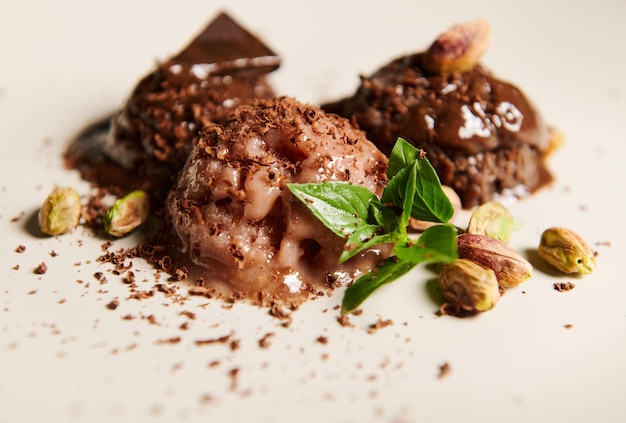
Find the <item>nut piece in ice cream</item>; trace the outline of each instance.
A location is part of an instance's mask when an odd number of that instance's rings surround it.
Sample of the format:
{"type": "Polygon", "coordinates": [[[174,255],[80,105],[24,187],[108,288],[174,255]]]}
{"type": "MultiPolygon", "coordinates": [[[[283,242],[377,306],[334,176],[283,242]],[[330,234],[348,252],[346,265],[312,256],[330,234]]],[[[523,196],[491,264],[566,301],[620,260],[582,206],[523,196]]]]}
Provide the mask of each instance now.
{"type": "Polygon", "coordinates": [[[492,32],[489,23],[484,20],[478,20],[474,21],[455,25],[436,39],[426,52],[424,63],[425,69],[435,74],[449,74],[453,72],[464,72],[473,68],[479,61],[490,45],[492,32]]]}
{"type": "Polygon", "coordinates": [[[588,274],[592,273],[596,266],[594,252],[580,235],[569,229],[561,227],[552,227],[543,232],[538,249],[539,255],[548,263],[560,271],[567,273],[575,273],[588,274]]]}
{"type": "Polygon", "coordinates": [[[343,264],[338,263],[346,241],[326,228],[287,188],[288,183],[316,183],[332,181],[343,181],[363,186],[380,196],[386,183],[387,158],[345,119],[323,112],[320,108],[300,103],[290,98],[278,98],[271,100],[259,100],[251,105],[238,107],[224,124],[211,124],[205,127],[166,203],[166,208],[181,250],[194,262],[205,281],[249,297],[265,295],[293,298],[318,292],[328,286],[347,283],[355,276],[368,271],[386,255],[382,249],[369,250],[343,264]]]}
{"type": "Polygon", "coordinates": [[[79,222],[81,214],[81,201],[80,196],[77,191],[72,188],[66,187],[60,187],[54,189],[45,200],[40,209],[38,215],[38,221],[40,230],[44,234],[53,236],[67,233],[76,228],[79,222]]]}
{"type": "Polygon", "coordinates": [[[474,312],[487,311],[494,307],[500,297],[500,293],[497,279],[494,271],[467,259],[459,259],[451,263],[445,264],[442,268],[439,278],[439,288],[446,301],[453,305],[465,311],[474,312]]]}
{"type": "Polygon", "coordinates": [[[462,234],[457,237],[458,254],[460,258],[464,258],[477,263],[494,271],[500,287],[507,288],[516,286],[529,279],[532,275],[533,268],[531,264],[512,248],[497,239],[484,235],[462,234]]]}

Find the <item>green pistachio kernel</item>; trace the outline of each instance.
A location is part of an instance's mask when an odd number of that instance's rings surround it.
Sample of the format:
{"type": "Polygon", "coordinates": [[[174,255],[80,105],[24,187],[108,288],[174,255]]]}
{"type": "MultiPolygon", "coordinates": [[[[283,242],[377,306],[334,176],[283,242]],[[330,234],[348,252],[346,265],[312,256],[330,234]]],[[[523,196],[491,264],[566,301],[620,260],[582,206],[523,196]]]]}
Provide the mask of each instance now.
{"type": "Polygon", "coordinates": [[[566,273],[575,273],[588,274],[592,273],[595,268],[595,256],[593,251],[582,237],[573,231],[569,229],[561,227],[552,227],[543,232],[538,249],[538,254],[548,263],[559,270],[566,273]]]}
{"type": "Polygon", "coordinates": [[[463,310],[473,312],[487,311],[494,307],[500,297],[500,293],[497,279],[494,271],[469,260],[465,259],[459,259],[451,263],[445,264],[442,268],[439,278],[439,287],[442,294],[449,303],[463,310]]]}
{"type": "Polygon", "coordinates": [[[140,190],[132,192],[124,197],[117,200],[107,212],[104,218],[104,227],[106,232],[112,236],[121,237],[131,232],[146,221],[149,214],[150,202],[147,193],[140,190]]]}
{"type": "Polygon", "coordinates": [[[471,234],[484,235],[498,239],[506,244],[509,243],[512,233],[515,228],[515,221],[510,211],[500,203],[495,201],[491,201],[483,204],[475,209],[470,218],[467,233],[471,234]]]}

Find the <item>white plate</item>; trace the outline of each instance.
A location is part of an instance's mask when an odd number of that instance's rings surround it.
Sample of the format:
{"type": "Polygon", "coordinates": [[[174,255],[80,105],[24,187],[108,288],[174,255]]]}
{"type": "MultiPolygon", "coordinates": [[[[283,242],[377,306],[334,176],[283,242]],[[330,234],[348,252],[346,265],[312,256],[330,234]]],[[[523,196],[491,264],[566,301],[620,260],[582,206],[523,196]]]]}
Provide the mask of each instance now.
{"type": "MultiPolygon", "coordinates": [[[[623,268],[624,256],[625,176],[626,60],[624,56],[626,1],[560,2],[535,1],[514,2],[336,2],[190,2],[107,1],[98,6],[79,1],[9,2],[0,12],[0,163],[0,422],[63,421],[257,421],[261,422],[318,421],[321,416],[332,422],[532,421],[621,422],[626,417],[623,383],[626,378],[626,286],[623,268]],[[471,318],[438,317],[426,281],[433,276],[422,269],[380,291],[364,305],[364,314],[351,319],[355,327],[343,328],[336,321],[341,294],[304,304],[287,329],[263,310],[241,303],[227,310],[218,302],[196,297],[180,303],[160,292],[143,301],[129,299],[128,286],[96,260],[103,242],[84,229],[59,238],[41,238],[32,229],[32,217],[53,185],[72,185],[87,194],[90,187],[62,165],[61,153],[80,128],[120,106],[139,77],[151,69],[154,62],[176,52],[220,10],[225,9],[282,56],[285,64],[271,79],[278,92],[316,103],[346,94],[356,88],[358,73],[368,73],[397,55],[425,48],[435,36],[455,22],[484,17],[492,23],[495,38],[483,62],[498,75],[523,87],[549,121],[566,133],[566,144],[549,161],[557,179],[552,187],[510,207],[524,226],[514,235],[513,246],[525,252],[535,248],[542,230],[552,225],[572,226],[599,251],[597,272],[583,279],[546,272],[540,264],[529,282],[508,292],[493,311],[471,318]],[[198,346],[195,341],[226,336],[240,344],[232,350],[228,343],[198,346]],[[575,281],[576,289],[562,293],[553,289],[554,282],[575,281]],[[394,323],[370,335],[366,329],[380,318],[394,323]],[[49,268],[45,275],[34,275],[33,270],[42,260],[49,268]],[[109,282],[101,285],[92,274],[102,271],[109,282]],[[121,304],[114,312],[105,306],[116,297],[121,304]],[[258,341],[270,332],[269,347],[261,348],[258,341]],[[451,372],[439,379],[440,366],[448,363],[451,372]],[[195,313],[195,320],[180,314],[182,310],[195,313]],[[159,342],[180,336],[179,343],[159,342]],[[14,252],[19,244],[27,247],[23,253],[14,252]]],[[[153,289],[155,271],[141,262],[134,263],[142,290],[153,289]]],[[[133,245],[134,237],[115,242],[113,249],[133,245]]]]}

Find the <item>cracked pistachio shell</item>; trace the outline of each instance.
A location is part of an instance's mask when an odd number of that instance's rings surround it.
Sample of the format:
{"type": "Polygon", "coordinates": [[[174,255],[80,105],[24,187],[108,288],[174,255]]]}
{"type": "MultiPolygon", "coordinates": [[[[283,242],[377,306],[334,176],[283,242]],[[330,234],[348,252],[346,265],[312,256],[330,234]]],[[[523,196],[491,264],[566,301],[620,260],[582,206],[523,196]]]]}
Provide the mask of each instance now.
{"type": "Polygon", "coordinates": [[[515,228],[515,221],[510,211],[500,203],[495,201],[491,201],[483,204],[475,209],[472,214],[468,226],[467,233],[481,235],[485,235],[499,240],[508,245],[512,233],[515,228]]]}
{"type": "Polygon", "coordinates": [[[41,232],[47,235],[55,236],[67,233],[76,228],[79,222],[82,208],[80,196],[77,191],[72,188],[66,187],[60,187],[54,189],[45,200],[40,209],[38,215],[38,221],[41,232]]]}
{"type": "Polygon", "coordinates": [[[111,235],[118,237],[123,236],[129,233],[146,221],[149,215],[150,204],[148,195],[144,191],[138,190],[132,192],[124,197],[117,200],[107,212],[104,219],[104,227],[106,232],[111,235]]]}
{"type": "Polygon", "coordinates": [[[566,273],[574,273],[589,274],[593,272],[595,268],[595,256],[593,251],[582,237],[575,232],[569,229],[561,227],[552,227],[543,232],[538,249],[538,254],[548,263],[559,270],[566,273]]]}
{"type": "Polygon", "coordinates": [[[499,240],[485,235],[466,234],[462,234],[457,237],[457,244],[459,257],[473,261],[483,266],[491,269],[495,272],[499,285],[503,288],[507,288],[516,286],[529,279],[532,275],[533,268],[531,264],[512,248],[499,240]]]}
{"type": "Polygon", "coordinates": [[[442,267],[439,278],[439,288],[446,301],[466,311],[474,312],[487,311],[494,307],[500,297],[498,282],[493,270],[489,269],[469,260],[463,259],[459,259],[451,263],[447,264],[442,267]]]}

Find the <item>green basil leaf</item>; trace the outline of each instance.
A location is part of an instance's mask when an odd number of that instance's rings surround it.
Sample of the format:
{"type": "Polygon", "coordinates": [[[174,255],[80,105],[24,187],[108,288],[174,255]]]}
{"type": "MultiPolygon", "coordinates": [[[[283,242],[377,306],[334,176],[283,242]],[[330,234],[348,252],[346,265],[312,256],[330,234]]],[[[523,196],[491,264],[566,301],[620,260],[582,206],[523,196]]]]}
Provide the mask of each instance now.
{"type": "Polygon", "coordinates": [[[370,205],[370,212],[371,220],[377,224],[382,232],[389,233],[396,231],[399,223],[399,217],[397,211],[384,204],[379,200],[375,198],[370,205]]]}
{"type": "Polygon", "coordinates": [[[339,260],[341,264],[342,263],[348,260],[356,255],[361,252],[367,249],[381,244],[394,243],[398,242],[398,237],[396,233],[384,233],[386,234],[376,235],[366,241],[359,244],[355,242],[351,244],[350,240],[354,235],[350,237],[347,243],[346,248],[342,253],[339,260]]]}
{"type": "Polygon", "coordinates": [[[378,267],[371,272],[361,277],[346,289],[342,303],[342,313],[351,313],[370,295],[380,287],[397,279],[412,269],[415,264],[398,260],[392,256],[383,261],[378,267]]]}
{"type": "Polygon", "coordinates": [[[458,257],[457,248],[457,233],[456,229],[448,225],[437,225],[426,229],[416,241],[412,242],[397,243],[394,247],[393,252],[399,260],[410,262],[415,264],[431,262],[449,262],[453,261],[458,257]]]}
{"type": "Polygon", "coordinates": [[[369,205],[372,200],[377,198],[375,194],[364,187],[343,182],[325,182],[327,183],[287,184],[293,195],[297,198],[329,229],[339,236],[344,238],[349,236],[360,227],[368,224],[368,217],[369,205]]]}
{"type": "Polygon", "coordinates": [[[364,249],[366,244],[369,246],[379,227],[375,225],[361,225],[347,238],[345,248],[340,257],[339,262],[342,263],[346,261],[364,249]]]}
{"type": "Polygon", "coordinates": [[[389,158],[388,173],[388,177],[390,180],[400,171],[415,162],[420,156],[419,150],[417,149],[403,138],[399,137],[393,147],[389,158]]]}
{"type": "Polygon", "coordinates": [[[403,196],[402,210],[403,210],[400,221],[400,227],[403,232],[406,233],[406,228],[408,227],[413,208],[415,197],[414,193],[416,192],[417,184],[417,162],[414,162],[407,167],[407,178],[405,184],[403,196]]]}
{"type": "Polygon", "coordinates": [[[430,163],[426,158],[418,158],[418,169],[419,175],[416,182],[415,198],[411,214],[415,219],[434,222],[447,223],[454,214],[454,208],[443,190],[439,179],[434,169],[430,163]]]}
{"type": "Polygon", "coordinates": [[[419,173],[415,181],[413,205],[409,209],[412,217],[416,219],[441,223],[447,223],[454,213],[454,209],[448,198],[442,190],[440,181],[434,169],[428,160],[420,154],[419,150],[402,138],[398,139],[392,150],[389,161],[388,176],[389,182],[382,196],[382,201],[403,208],[406,212],[405,193],[409,190],[410,178],[410,171],[419,173]]]}

